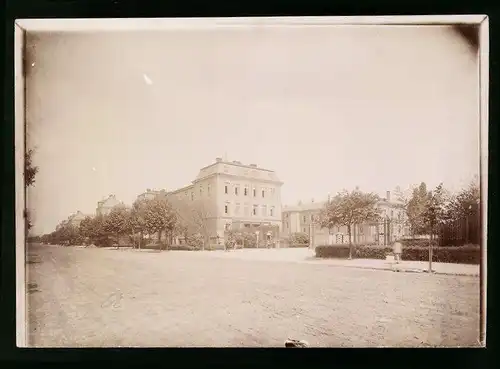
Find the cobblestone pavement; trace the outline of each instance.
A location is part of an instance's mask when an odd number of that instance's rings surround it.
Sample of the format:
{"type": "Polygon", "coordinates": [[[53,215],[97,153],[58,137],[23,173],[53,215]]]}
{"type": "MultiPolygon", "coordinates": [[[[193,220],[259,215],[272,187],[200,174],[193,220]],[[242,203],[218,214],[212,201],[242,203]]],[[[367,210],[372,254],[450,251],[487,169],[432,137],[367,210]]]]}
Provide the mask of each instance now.
{"type": "Polygon", "coordinates": [[[135,250],[112,250],[49,246],[30,246],[28,261],[28,313],[29,345],[40,347],[99,347],[103,346],[162,347],[196,346],[201,347],[282,347],[286,338],[305,339],[314,347],[435,346],[478,346],[479,326],[479,277],[400,273],[352,268],[334,268],[322,263],[268,262],[256,258],[250,261],[212,253],[172,252],[142,252],[135,250]]]}

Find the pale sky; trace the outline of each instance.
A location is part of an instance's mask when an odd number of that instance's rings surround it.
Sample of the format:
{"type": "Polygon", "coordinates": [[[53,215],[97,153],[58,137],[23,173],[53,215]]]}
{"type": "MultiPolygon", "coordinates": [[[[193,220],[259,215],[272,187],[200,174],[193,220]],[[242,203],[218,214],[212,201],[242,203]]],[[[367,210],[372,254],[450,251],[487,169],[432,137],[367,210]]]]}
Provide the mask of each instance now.
{"type": "Polygon", "coordinates": [[[73,212],[93,213],[99,200],[112,193],[129,205],[146,188],[175,189],[191,183],[201,167],[211,164],[219,156],[274,170],[283,182],[282,203],[291,205],[300,200],[322,199],[344,188],[372,191],[382,194],[398,185],[404,188],[425,181],[430,187],[442,182],[449,188],[456,189],[479,174],[479,132],[478,67],[475,56],[464,41],[449,28],[434,26],[373,26],[258,27],[148,32],[84,33],[40,33],[28,39],[30,50],[27,85],[28,145],[37,147],[34,162],[40,167],[35,186],[29,193],[28,206],[34,212],[34,233],[47,233],[73,212]]]}

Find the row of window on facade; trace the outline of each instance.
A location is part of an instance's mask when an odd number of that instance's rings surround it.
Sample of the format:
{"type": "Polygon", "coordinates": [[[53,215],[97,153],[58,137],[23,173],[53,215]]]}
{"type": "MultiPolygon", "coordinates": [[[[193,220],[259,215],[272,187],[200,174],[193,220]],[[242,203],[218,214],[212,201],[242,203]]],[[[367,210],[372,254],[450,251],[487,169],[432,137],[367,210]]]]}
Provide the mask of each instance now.
{"type": "MultiPolygon", "coordinates": [[[[275,193],[275,189],[273,188],[261,188],[260,193],[261,197],[265,199],[266,193],[267,192],[269,192],[272,197],[275,193]]],[[[240,196],[240,185],[234,185],[233,191],[236,196],[240,196]]],[[[243,196],[249,196],[250,189],[249,186],[244,186],[243,191],[243,196]]],[[[258,193],[257,188],[253,187],[252,189],[252,193],[253,197],[257,197],[258,193]]],[[[225,184],[224,191],[225,194],[229,194],[229,184],[225,184]]]]}
{"type": "MultiPolygon", "coordinates": [[[[272,206],[268,209],[267,205],[261,205],[261,211],[259,215],[259,205],[252,205],[252,216],[268,216],[272,217],[275,216],[275,208],[276,207],[272,206]]],[[[234,207],[234,215],[242,215],[246,216],[250,215],[250,208],[247,204],[243,208],[243,214],[240,214],[241,209],[241,205],[237,202],[234,207]]],[[[224,208],[224,212],[226,215],[230,215],[231,209],[230,203],[226,203],[224,208]]]]}
{"type": "MultiPolygon", "coordinates": [[[[273,197],[275,193],[275,189],[273,188],[265,189],[267,188],[262,188],[260,192],[260,194],[264,199],[266,195],[266,192],[269,192],[273,197]]],[[[240,185],[235,185],[234,188],[234,194],[238,196],[240,193],[240,185]]],[[[249,188],[248,186],[244,186],[243,193],[244,197],[249,195],[249,188]]],[[[224,192],[225,194],[229,194],[229,186],[227,183],[224,188],[224,192]]],[[[207,194],[209,198],[210,196],[211,191],[210,193],[211,188],[210,185],[207,185],[207,194]]],[[[253,197],[257,197],[257,190],[256,188],[252,188],[253,197]]],[[[200,184],[199,191],[200,197],[204,196],[203,195],[203,188],[200,184]]],[[[191,199],[193,202],[195,194],[193,190],[191,193],[191,199]]],[[[188,193],[186,190],[185,195],[185,197],[188,197],[188,193]]],[[[181,198],[180,194],[179,196],[179,200],[181,198]]]]}

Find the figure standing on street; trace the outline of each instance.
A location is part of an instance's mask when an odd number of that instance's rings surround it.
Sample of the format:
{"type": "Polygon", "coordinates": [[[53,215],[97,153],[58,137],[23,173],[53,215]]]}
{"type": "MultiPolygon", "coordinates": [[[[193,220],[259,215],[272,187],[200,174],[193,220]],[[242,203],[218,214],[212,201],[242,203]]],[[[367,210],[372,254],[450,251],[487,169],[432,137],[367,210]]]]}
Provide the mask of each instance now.
{"type": "Polygon", "coordinates": [[[401,259],[402,249],[402,244],[399,239],[396,239],[396,240],[393,245],[393,251],[396,263],[400,263],[401,259]]]}

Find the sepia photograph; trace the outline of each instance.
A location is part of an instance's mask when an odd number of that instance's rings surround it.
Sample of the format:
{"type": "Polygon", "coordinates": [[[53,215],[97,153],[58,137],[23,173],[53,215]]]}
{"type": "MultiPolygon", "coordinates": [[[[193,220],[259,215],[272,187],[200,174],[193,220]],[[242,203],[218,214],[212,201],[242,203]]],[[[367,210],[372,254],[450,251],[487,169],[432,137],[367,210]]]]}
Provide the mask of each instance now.
{"type": "Polygon", "coordinates": [[[127,19],[17,19],[15,28],[17,346],[42,348],[143,347],[274,347],[279,348],[354,347],[486,347],[486,283],[488,128],[488,18],[483,15],[461,16],[329,17],[127,19]]]}

